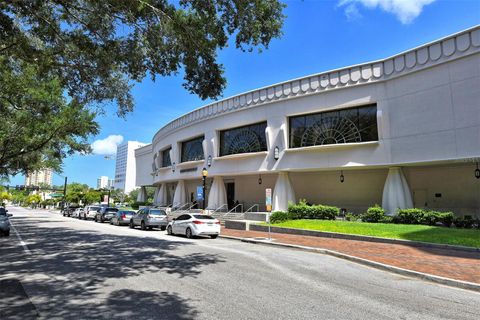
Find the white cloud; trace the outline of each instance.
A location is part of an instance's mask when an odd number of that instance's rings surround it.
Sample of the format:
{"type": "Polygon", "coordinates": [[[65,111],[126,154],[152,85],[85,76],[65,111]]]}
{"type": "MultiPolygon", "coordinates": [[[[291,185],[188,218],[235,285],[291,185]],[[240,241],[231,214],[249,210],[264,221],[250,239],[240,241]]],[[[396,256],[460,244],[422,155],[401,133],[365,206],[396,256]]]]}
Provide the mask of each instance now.
{"type": "Polygon", "coordinates": [[[356,4],[354,3],[352,3],[347,5],[344,11],[345,11],[345,14],[348,20],[351,20],[349,21],[360,19],[362,16],[359,11],[356,4]]]}
{"type": "Polygon", "coordinates": [[[93,154],[102,155],[112,155],[116,153],[117,145],[118,145],[123,142],[124,139],[122,135],[109,135],[107,138],[94,141],[91,145],[93,154]]]}
{"type": "Polygon", "coordinates": [[[345,11],[347,18],[350,18],[352,10],[358,9],[356,7],[352,8],[352,5],[359,3],[370,9],[374,9],[378,7],[387,12],[394,14],[403,24],[407,24],[413,21],[417,17],[419,16],[423,9],[423,7],[432,3],[437,0],[339,0],[339,6],[346,6],[345,11]]]}

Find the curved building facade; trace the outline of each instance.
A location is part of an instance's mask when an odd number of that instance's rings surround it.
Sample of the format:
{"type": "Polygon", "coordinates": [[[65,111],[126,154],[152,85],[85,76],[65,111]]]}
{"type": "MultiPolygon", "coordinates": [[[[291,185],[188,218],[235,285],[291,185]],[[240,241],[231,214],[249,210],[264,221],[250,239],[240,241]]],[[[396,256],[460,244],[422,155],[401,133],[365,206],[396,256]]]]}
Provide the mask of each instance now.
{"type": "MultiPolygon", "coordinates": [[[[197,187],[202,186],[202,169],[207,168],[207,208],[214,210],[222,206],[231,208],[235,203],[243,205],[243,210],[265,211],[265,188],[273,189],[273,210],[285,210],[289,203],[304,199],[311,203],[334,205],[352,212],[362,212],[371,205],[382,204],[392,215],[397,208],[418,207],[453,211],[458,215],[480,215],[480,180],[476,177],[480,151],[480,26],[472,28],[385,59],[330,71],[276,84],[231,97],[202,107],[173,120],[156,133],[150,144],[136,150],[137,186],[156,186],[155,204],[179,206],[196,201],[197,187]]],[[[140,192],[140,201],[145,193],[140,192]]]]}

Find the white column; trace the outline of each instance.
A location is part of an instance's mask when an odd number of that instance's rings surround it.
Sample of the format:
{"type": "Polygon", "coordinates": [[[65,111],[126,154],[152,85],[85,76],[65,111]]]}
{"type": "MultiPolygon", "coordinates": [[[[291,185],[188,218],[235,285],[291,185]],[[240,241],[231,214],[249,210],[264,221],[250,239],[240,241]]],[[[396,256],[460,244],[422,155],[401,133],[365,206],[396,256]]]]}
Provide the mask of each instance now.
{"type": "Polygon", "coordinates": [[[225,185],[221,176],[215,176],[213,179],[213,183],[210,190],[208,198],[208,205],[207,207],[212,210],[214,210],[218,208],[224,204],[227,204],[227,198],[225,185]]]}
{"type": "Polygon", "coordinates": [[[382,206],[385,210],[387,215],[395,215],[398,208],[399,209],[413,208],[413,202],[411,192],[405,177],[401,168],[399,167],[390,167],[389,170],[388,175],[386,179],[383,191],[382,206]]]}
{"type": "Polygon", "coordinates": [[[173,206],[179,206],[184,204],[187,202],[187,198],[185,185],[184,180],[179,180],[176,186],[176,187],[173,200],[173,206]]]}
{"type": "Polygon", "coordinates": [[[287,172],[280,172],[277,178],[273,193],[273,197],[272,201],[273,207],[273,211],[287,211],[289,202],[295,203],[296,199],[294,191],[289,179],[289,176],[287,172]]]}
{"type": "Polygon", "coordinates": [[[137,198],[137,202],[146,202],[147,198],[146,188],[143,186],[142,186],[139,191],[137,198]]]}
{"type": "Polygon", "coordinates": [[[157,204],[160,205],[166,205],[167,203],[167,187],[165,183],[163,183],[158,189],[157,200],[157,204]]]}

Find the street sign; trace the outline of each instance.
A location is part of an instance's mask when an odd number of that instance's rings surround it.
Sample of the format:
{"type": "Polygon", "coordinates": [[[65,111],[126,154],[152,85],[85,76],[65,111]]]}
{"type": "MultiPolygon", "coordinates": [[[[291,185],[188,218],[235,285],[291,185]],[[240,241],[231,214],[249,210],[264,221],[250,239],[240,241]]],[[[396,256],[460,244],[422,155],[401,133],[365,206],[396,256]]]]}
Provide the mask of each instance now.
{"type": "Polygon", "coordinates": [[[196,191],[197,189],[196,195],[197,193],[197,199],[198,201],[202,201],[204,199],[203,190],[203,186],[197,186],[197,187],[196,191]]]}
{"type": "Polygon", "coordinates": [[[272,190],[271,188],[267,188],[265,193],[266,197],[266,209],[268,212],[272,211],[272,190]]]}

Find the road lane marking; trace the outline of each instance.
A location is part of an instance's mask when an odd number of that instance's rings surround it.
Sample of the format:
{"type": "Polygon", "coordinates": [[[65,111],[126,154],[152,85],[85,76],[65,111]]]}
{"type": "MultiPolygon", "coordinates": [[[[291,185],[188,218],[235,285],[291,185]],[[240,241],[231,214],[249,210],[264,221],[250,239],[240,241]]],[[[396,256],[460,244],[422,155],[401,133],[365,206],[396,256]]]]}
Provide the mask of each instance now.
{"type": "Polygon", "coordinates": [[[19,233],[18,232],[12,222],[11,225],[11,226],[15,233],[18,239],[24,250],[27,254],[31,254],[31,252],[26,244],[23,240],[19,233]]]}

